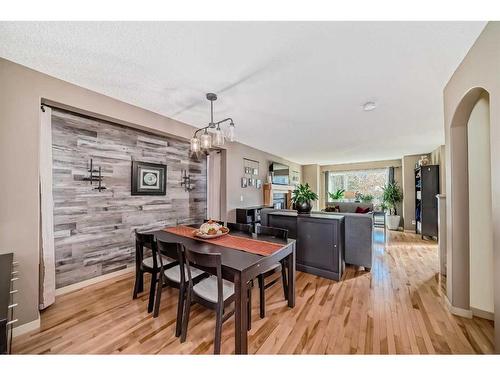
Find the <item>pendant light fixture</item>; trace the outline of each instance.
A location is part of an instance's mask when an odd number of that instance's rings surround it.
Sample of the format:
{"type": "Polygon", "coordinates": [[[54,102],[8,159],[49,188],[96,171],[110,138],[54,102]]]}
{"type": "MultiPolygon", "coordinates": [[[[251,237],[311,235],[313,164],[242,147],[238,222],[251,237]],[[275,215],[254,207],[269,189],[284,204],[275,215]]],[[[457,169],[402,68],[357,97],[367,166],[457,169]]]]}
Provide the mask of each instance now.
{"type": "Polygon", "coordinates": [[[225,137],[223,132],[220,127],[220,125],[218,125],[215,131],[213,139],[213,146],[218,147],[223,146],[225,142],[225,137]]]}
{"type": "Polygon", "coordinates": [[[190,148],[192,152],[196,153],[200,151],[200,141],[198,138],[194,137],[193,137],[190,142],[190,148]]]}
{"type": "Polygon", "coordinates": [[[230,124],[227,130],[227,137],[230,142],[234,142],[235,140],[235,127],[233,121],[231,120],[230,124]]]}
{"type": "Polygon", "coordinates": [[[201,151],[207,152],[214,147],[220,147],[224,145],[226,140],[230,142],[235,142],[235,126],[233,121],[230,117],[214,123],[213,101],[217,100],[217,95],[213,93],[207,93],[206,98],[210,101],[211,117],[209,124],[205,127],[197,130],[190,141],[190,152],[197,153],[201,151]],[[229,121],[229,125],[225,133],[220,126],[229,121]],[[214,134],[209,133],[208,129],[215,129],[214,134]],[[203,131],[202,135],[198,139],[198,133],[203,131]]]}
{"type": "Polygon", "coordinates": [[[208,133],[208,129],[205,128],[205,129],[204,133],[200,136],[201,148],[204,150],[209,150],[212,146],[212,138],[210,134],[208,133]]]}

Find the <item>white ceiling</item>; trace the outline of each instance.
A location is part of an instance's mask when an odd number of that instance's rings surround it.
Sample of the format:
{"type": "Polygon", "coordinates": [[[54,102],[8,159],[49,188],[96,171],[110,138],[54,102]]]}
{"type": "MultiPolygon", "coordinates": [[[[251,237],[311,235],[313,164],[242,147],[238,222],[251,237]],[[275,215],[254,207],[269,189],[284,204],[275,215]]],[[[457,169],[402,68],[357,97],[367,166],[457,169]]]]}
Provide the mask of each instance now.
{"type": "Polygon", "coordinates": [[[220,98],[215,104],[216,120],[230,115],[235,121],[239,141],[302,164],[316,163],[327,164],[399,158],[403,155],[428,152],[444,142],[442,91],[448,80],[484,27],[486,22],[157,22],[64,22],[50,23],[28,22],[0,22],[0,56],[70,82],[199,127],[205,126],[209,119],[209,104],[204,97],[206,92],[216,92],[220,98]],[[377,108],[370,112],[362,111],[362,104],[368,101],[377,102],[377,108]]]}

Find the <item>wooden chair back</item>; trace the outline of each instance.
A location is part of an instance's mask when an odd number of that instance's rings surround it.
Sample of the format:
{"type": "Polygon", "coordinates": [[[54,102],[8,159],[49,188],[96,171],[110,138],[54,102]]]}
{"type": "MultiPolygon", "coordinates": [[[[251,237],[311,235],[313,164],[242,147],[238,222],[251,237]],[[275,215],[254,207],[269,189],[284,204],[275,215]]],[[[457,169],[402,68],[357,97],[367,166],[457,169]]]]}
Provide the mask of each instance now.
{"type": "Polygon", "coordinates": [[[136,245],[136,256],[140,265],[144,259],[144,252],[143,248],[145,247],[152,250],[153,264],[153,268],[158,269],[160,266],[157,261],[158,256],[157,245],[156,240],[153,234],[149,233],[142,233],[135,229],[136,245]]]}
{"type": "Polygon", "coordinates": [[[256,225],[256,234],[267,235],[273,236],[280,239],[287,240],[288,238],[288,230],[279,228],[270,227],[258,225],[257,227],[256,225]]]}
{"type": "Polygon", "coordinates": [[[217,278],[218,299],[218,303],[223,303],[223,288],[221,260],[221,253],[211,253],[199,252],[195,251],[185,248],[184,251],[185,259],[187,267],[188,282],[192,288],[193,283],[190,266],[198,267],[216,276],[217,278]]]}
{"type": "Polygon", "coordinates": [[[251,234],[252,232],[252,225],[249,224],[233,223],[228,222],[227,225],[226,225],[229,230],[238,231],[239,231],[251,234]]]}
{"type": "MultiPolygon", "coordinates": [[[[173,259],[178,261],[183,264],[184,262],[184,249],[182,243],[170,242],[166,242],[161,240],[157,240],[157,247],[159,254],[173,259]]],[[[160,261],[162,267],[163,265],[163,261],[160,255],[160,261]]]]}

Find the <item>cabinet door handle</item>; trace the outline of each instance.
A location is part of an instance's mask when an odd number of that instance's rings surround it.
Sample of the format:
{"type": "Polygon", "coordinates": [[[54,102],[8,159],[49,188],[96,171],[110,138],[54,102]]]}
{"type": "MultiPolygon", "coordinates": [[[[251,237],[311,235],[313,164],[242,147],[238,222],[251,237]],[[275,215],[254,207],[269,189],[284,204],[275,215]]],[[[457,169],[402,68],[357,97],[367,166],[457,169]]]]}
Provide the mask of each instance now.
{"type": "Polygon", "coordinates": [[[8,309],[11,309],[18,306],[18,303],[15,303],[10,305],[9,304],[8,309]]]}
{"type": "Polygon", "coordinates": [[[14,319],[16,320],[8,321],[6,325],[11,325],[17,322],[18,320],[19,319],[14,319]]]}

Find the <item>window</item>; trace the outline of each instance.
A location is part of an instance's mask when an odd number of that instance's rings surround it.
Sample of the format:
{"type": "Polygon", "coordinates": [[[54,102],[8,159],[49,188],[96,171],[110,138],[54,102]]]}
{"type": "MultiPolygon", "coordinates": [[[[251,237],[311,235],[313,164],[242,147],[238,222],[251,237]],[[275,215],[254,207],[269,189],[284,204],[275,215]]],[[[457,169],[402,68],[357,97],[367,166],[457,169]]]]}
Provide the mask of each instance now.
{"type": "MultiPolygon", "coordinates": [[[[327,172],[326,179],[328,193],[333,193],[339,189],[343,189],[346,191],[348,198],[350,195],[353,201],[353,197],[356,192],[366,195],[368,194],[374,197],[373,203],[376,207],[382,203],[382,192],[383,186],[387,184],[389,179],[389,168],[385,168],[381,169],[374,169],[350,171],[331,172],[327,172]]],[[[331,199],[327,193],[326,201],[331,201],[331,199]]]]}

